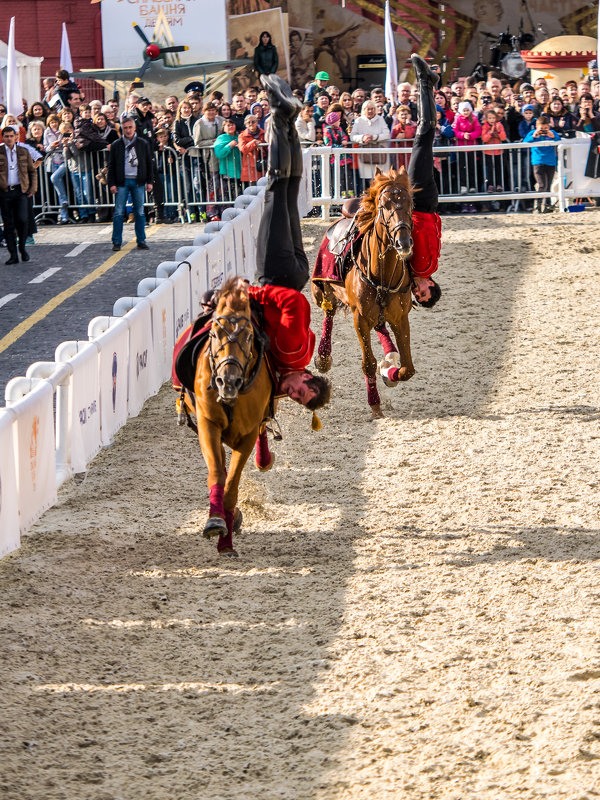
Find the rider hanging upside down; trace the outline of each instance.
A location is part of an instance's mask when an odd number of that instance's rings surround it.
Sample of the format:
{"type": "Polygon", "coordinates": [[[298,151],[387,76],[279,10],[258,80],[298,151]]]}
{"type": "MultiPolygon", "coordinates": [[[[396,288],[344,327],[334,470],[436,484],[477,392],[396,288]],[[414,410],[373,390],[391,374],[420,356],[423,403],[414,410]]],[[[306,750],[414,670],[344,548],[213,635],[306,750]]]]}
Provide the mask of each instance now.
{"type": "MultiPolygon", "coordinates": [[[[329,402],[331,390],[330,383],[321,376],[314,375],[306,368],[312,358],[316,338],[310,327],[310,304],[300,291],[305,285],[309,277],[308,260],[303,247],[297,201],[303,169],[301,149],[294,121],[300,109],[300,105],[285,82],[276,75],[261,75],[261,81],[268,94],[271,111],[270,117],[268,179],[263,213],[258,235],[257,250],[257,265],[260,287],[249,286],[250,297],[261,305],[263,314],[263,327],[269,338],[270,363],[276,374],[276,395],[288,397],[314,411],[329,402]]],[[[267,455],[266,432],[262,432],[257,443],[257,463],[264,468],[268,464],[261,460],[261,453],[267,455]]]]}
{"type": "MultiPolygon", "coordinates": [[[[434,93],[439,77],[420,56],[414,53],[411,57],[416,74],[418,86],[418,125],[411,154],[408,172],[413,189],[413,252],[410,264],[412,279],[412,292],[417,304],[427,308],[432,308],[441,296],[441,288],[431,276],[437,271],[441,245],[441,219],[437,213],[438,201],[438,192],[434,177],[433,145],[437,121],[437,116],[434,93]]],[[[384,324],[375,328],[384,349],[385,359],[378,365],[385,384],[395,385],[399,375],[397,350],[384,324]]],[[[321,261],[332,257],[327,249],[328,241],[325,237],[317,258],[317,267],[321,261]]]]}

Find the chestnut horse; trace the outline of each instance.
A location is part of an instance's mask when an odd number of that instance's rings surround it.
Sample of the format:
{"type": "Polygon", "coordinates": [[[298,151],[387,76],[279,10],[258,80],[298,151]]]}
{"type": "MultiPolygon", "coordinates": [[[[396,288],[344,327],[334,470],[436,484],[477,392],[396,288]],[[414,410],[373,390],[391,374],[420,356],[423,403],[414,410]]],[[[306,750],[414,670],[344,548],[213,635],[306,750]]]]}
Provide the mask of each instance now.
{"type": "Polygon", "coordinates": [[[241,511],[236,507],[241,473],[253,449],[263,422],[269,415],[272,382],[264,356],[264,344],[259,341],[253,330],[249,297],[245,282],[237,277],[228,281],[220,291],[208,341],[202,350],[197,362],[194,385],[195,403],[199,441],[208,472],[207,480],[210,500],[209,518],[202,533],[207,538],[218,536],[217,548],[220,555],[238,556],[233,546],[233,533],[241,530],[241,511]],[[227,470],[224,444],[231,448],[231,459],[227,470]]]}
{"type": "Polygon", "coordinates": [[[384,323],[389,322],[395,336],[400,357],[399,380],[405,381],[411,378],[415,372],[411,357],[408,315],[412,306],[409,260],[412,254],[412,190],[406,170],[402,166],[398,172],[393,168],[386,174],[378,169],[370,187],[362,196],[356,221],[361,238],[359,252],[353,257],[353,264],[345,279],[344,285],[328,282],[312,283],[313,299],[324,311],[323,333],[315,360],[316,368],[323,372],[331,368],[331,336],[336,309],[346,304],[353,313],[354,323],[363,354],[362,365],[367,385],[368,402],[373,418],[383,417],[376,380],[377,363],[371,347],[371,330],[375,328],[383,342],[386,338],[392,345],[384,323]]]}

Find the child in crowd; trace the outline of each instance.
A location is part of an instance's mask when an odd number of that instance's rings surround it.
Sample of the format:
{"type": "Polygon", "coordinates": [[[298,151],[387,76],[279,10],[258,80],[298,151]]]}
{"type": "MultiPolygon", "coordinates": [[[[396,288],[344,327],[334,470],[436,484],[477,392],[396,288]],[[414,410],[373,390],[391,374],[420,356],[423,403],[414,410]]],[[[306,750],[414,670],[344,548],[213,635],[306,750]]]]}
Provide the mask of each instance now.
{"type": "MultiPolygon", "coordinates": [[[[544,193],[549,192],[557,165],[557,152],[556,147],[545,146],[541,147],[532,147],[531,152],[531,161],[538,192],[544,193]]],[[[542,115],[536,122],[536,128],[528,133],[524,138],[524,142],[533,142],[560,141],[560,136],[550,128],[548,116],[542,115]]],[[[546,197],[534,202],[534,212],[545,213],[553,210],[546,197]]]]}

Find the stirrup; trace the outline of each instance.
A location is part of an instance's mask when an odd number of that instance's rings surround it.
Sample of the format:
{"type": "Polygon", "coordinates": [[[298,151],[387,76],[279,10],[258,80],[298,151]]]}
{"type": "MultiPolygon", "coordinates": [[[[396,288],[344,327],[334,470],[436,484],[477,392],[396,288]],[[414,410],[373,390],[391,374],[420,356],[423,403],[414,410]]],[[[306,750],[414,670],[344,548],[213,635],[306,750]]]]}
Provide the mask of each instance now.
{"type": "Polygon", "coordinates": [[[283,436],[281,428],[276,418],[272,417],[266,422],[265,427],[266,431],[272,434],[275,441],[279,441],[283,440],[283,436]]]}

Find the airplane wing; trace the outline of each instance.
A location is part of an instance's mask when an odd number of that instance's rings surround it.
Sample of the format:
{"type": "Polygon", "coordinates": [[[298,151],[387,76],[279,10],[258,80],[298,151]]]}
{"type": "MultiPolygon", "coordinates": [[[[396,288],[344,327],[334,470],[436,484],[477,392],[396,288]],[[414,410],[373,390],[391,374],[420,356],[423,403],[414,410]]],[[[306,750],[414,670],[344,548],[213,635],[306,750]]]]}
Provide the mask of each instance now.
{"type": "MultiPolygon", "coordinates": [[[[145,76],[147,82],[152,83],[154,64],[159,65],[161,76],[168,75],[173,80],[189,77],[202,77],[203,74],[241,67],[252,63],[251,59],[232,59],[232,60],[213,62],[203,62],[172,67],[165,65],[159,61],[152,62],[145,76]]],[[[140,67],[136,68],[94,69],[86,69],[72,73],[73,78],[124,81],[134,81],[140,67]]]]}

